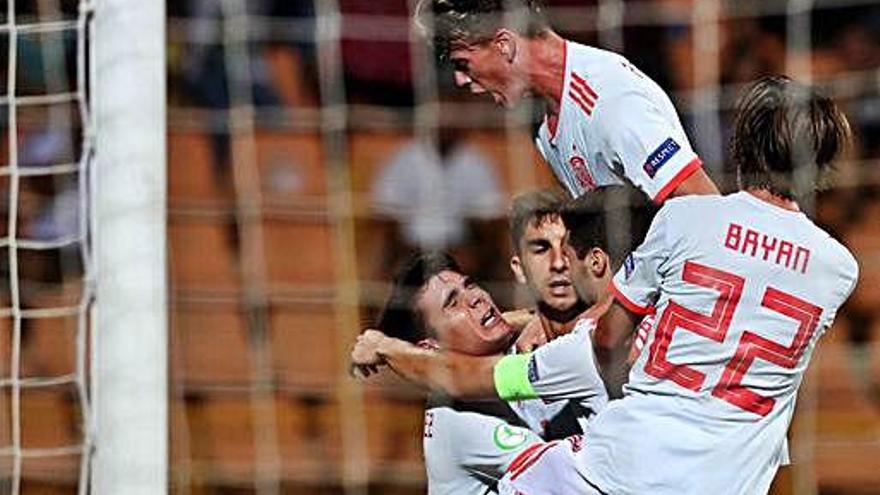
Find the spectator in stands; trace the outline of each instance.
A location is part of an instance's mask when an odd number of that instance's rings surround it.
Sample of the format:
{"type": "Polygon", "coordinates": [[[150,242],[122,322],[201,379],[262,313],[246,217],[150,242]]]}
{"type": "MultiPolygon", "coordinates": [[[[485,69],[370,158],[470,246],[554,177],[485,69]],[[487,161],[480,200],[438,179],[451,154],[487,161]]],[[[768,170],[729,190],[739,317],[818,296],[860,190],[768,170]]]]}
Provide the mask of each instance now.
{"type": "MultiPolygon", "coordinates": [[[[239,75],[250,80],[230,80],[230,76],[236,71],[237,67],[227,67],[227,49],[233,48],[224,44],[223,29],[224,14],[220,2],[213,0],[188,0],[188,12],[191,18],[187,26],[187,37],[189,44],[186,54],[184,79],[190,94],[196,104],[215,110],[226,110],[234,103],[246,103],[234,100],[237,95],[236,90],[244,93],[252,105],[259,106],[276,106],[279,100],[271,83],[267,66],[263,56],[263,46],[253,42],[247,44],[248,58],[239,60],[247,65],[247,72],[239,75]]],[[[219,179],[225,180],[228,173],[229,140],[228,115],[222,112],[215,112],[210,118],[215,168],[219,179]]],[[[250,16],[264,14],[270,6],[267,0],[249,0],[242,8],[250,16]]]]}
{"type": "MultiPolygon", "coordinates": [[[[440,127],[434,143],[430,138],[418,137],[403,146],[382,169],[372,187],[372,201],[375,212],[391,223],[389,238],[395,248],[384,251],[395,256],[411,251],[435,249],[454,249],[484,236],[484,223],[503,218],[503,198],[494,166],[484,154],[463,141],[461,130],[448,127],[440,127]]],[[[497,253],[497,244],[487,247],[484,242],[475,243],[471,248],[463,251],[464,255],[481,259],[483,255],[474,253],[474,249],[497,253]]],[[[383,264],[387,267],[393,265],[395,260],[388,259],[383,264]]]]}

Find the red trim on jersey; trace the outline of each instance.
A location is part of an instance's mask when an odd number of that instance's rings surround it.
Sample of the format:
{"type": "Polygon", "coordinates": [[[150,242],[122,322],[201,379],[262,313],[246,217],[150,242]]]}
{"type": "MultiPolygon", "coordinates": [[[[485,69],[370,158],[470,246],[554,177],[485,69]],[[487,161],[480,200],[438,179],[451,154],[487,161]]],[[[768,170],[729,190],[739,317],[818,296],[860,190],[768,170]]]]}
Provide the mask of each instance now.
{"type": "Polygon", "coordinates": [[[618,302],[627,310],[632,313],[640,315],[649,315],[655,313],[655,309],[651,306],[643,306],[636,303],[623,294],[612,280],[609,284],[609,288],[618,302]]]}
{"type": "Polygon", "coordinates": [[[658,205],[664,202],[671,193],[685,180],[702,167],[702,162],[700,158],[696,157],[670,180],[666,184],[653,198],[653,202],[658,205]]]}
{"type": "Polygon", "coordinates": [[[599,97],[597,93],[593,90],[586,80],[577,75],[576,73],[572,72],[571,74],[575,82],[584,89],[593,100],[597,100],[599,97]]]}
{"type": "Polygon", "coordinates": [[[510,480],[513,481],[525,472],[533,465],[551,448],[556,446],[557,442],[542,444],[534,444],[525,450],[515,458],[508,469],[511,476],[510,480]]]}
{"type": "Polygon", "coordinates": [[[512,472],[520,469],[521,465],[525,463],[533,452],[546,445],[545,443],[536,443],[531,445],[518,454],[511,463],[508,468],[506,472],[512,472]]]}

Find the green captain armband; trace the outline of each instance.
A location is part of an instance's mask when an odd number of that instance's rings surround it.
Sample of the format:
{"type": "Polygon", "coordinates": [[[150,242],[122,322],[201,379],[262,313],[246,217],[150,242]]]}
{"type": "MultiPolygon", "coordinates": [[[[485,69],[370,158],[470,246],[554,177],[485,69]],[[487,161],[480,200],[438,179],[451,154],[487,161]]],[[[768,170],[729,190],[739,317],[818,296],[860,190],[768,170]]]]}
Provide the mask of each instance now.
{"type": "Polygon", "coordinates": [[[529,375],[528,371],[532,355],[530,352],[525,354],[514,354],[505,356],[494,365],[494,383],[496,391],[500,399],[507,401],[517,400],[534,399],[538,397],[529,379],[529,375]]]}

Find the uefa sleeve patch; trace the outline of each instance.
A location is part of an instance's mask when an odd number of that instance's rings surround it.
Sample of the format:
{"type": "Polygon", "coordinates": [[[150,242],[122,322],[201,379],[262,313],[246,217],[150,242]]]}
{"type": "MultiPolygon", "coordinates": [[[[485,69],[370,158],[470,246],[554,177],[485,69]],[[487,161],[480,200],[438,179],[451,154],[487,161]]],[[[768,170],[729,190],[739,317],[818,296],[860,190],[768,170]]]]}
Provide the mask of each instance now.
{"type": "Polygon", "coordinates": [[[537,367],[537,363],[535,359],[534,355],[532,355],[529,361],[527,375],[530,383],[534,384],[536,382],[540,379],[537,367]]]}
{"type": "Polygon", "coordinates": [[[629,280],[631,276],[635,269],[635,261],[631,252],[625,259],[623,263],[625,276],[625,280],[629,280]]]}
{"type": "Polygon", "coordinates": [[[673,138],[669,138],[650,154],[643,166],[644,170],[652,180],[659,170],[661,168],[682,148],[673,138]]]}

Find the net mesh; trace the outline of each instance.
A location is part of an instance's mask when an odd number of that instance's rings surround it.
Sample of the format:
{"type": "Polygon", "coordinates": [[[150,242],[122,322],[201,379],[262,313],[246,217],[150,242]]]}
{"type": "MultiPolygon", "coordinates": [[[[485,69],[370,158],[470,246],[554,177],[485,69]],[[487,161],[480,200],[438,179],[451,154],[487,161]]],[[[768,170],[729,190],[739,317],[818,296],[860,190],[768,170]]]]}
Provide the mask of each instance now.
{"type": "MultiPolygon", "coordinates": [[[[275,1],[195,0],[169,3],[169,229],[172,315],[171,480],[175,493],[424,493],[425,472],[421,463],[422,402],[418,393],[390,377],[363,386],[345,378],[347,349],[361,327],[373,321],[388,292],[389,273],[406,253],[417,248],[445,246],[507,307],[527,305],[528,297],[509,275],[505,208],[514,193],[555,183],[534,149],[531,136],[542,115],[538,103],[506,112],[452,88],[450,71],[436,65],[409,19],[417,1],[275,1]],[[467,144],[469,166],[482,171],[468,180],[482,192],[446,203],[458,216],[420,214],[416,205],[436,200],[430,175],[409,206],[400,207],[395,164],[413,163],[451,142],[467,144]]],[[[733,101],[748,82],[765,73],[783,72],[823,87],[845,106],[860,142],[840,166],[838,186],[819,195],[812,206],[820,223],[843,238],[861,260],[863,282],[834,329],[824,339],[802,392],[792,432],[793,468],[782,470],[773,493],[869,493],[880,481],[870,462],[880,452],[877,389],[880,356],[874,329],[878,294],[871,280],[880,238],[872,212],[880,207],[876,169],[880,148],[878,8],[870,1],[547,0],[552,25],[566,38],[622,52],[671,94],[693,142],[713,177],[728,191],[736,182],[726,159],[733,101]]]]}
{"type": "Polygon", "coordinates": [[[56,490],[87,494],[92,438],[88,388],[89,315],[93,298],[87,195],[92,154],[87,77],[87,37],[91,8],[90,2],[42,0],[35,2],[3,2],[0,41],[5,55],[1,126],[6,130],[0,179],[7,191],[1,204],[7,219],[0,243],[3,252],[2,268],[0,348],[4,362],[0,384],[0,484],[4,493],[14,494],[56,490]]]}

